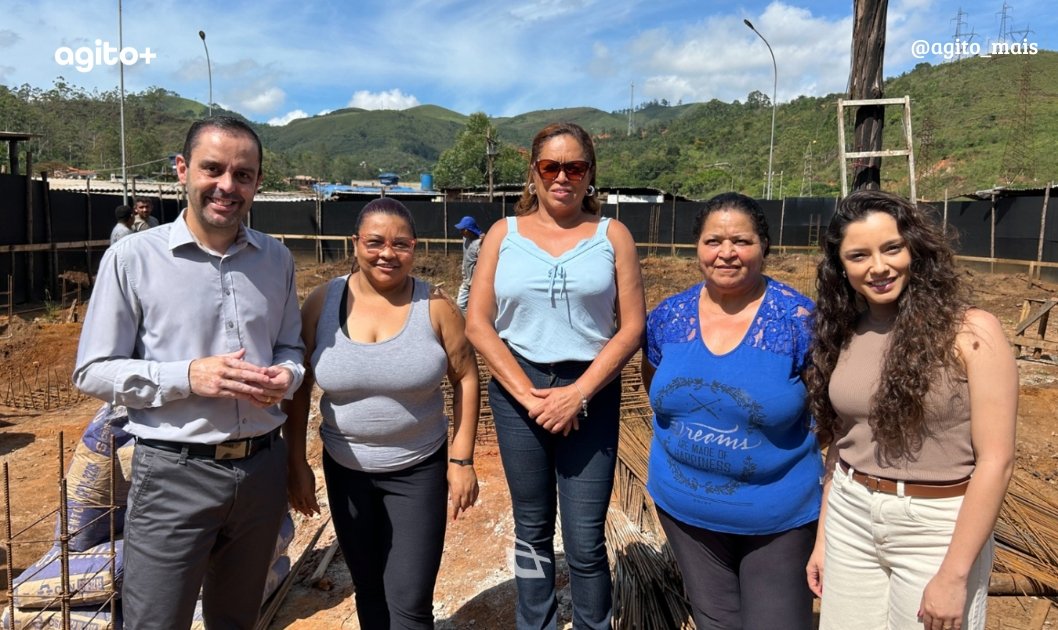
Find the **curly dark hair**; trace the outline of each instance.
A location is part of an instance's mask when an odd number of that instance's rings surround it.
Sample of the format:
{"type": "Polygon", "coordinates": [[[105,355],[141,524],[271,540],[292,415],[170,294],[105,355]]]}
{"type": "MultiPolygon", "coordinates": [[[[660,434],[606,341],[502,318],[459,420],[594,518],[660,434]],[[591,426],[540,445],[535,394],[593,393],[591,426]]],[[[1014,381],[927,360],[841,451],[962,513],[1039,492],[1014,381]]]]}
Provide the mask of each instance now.
{"type": "Polygon", "coordinates": [[[952,245],[939,228],[917,206],[898,196],[881,191],[861,190],[851,194],[840,201],[824,236],[824,256],[818,266],[816,282],[817,297],[810,365],[805,375],[810,407],[816,419],[816,431],[822,445],[827,446],[834,442],[840,423],[831,404],[828,391],[831,376],[840,354],[850,341],[859,318],[864,311],[863,301],[844,277],[839,251],[847,226],[875,212],[883,212],[893,217],[910,253],[911,263],[907,285],[897,300],[897,314],[883,362],[880,382],[871,402],[869,422],[882,461],[916,456],[928,431],[924,400],[939,369],[953,369],[960,374],[964,372],[956,354],[955,339],[969,303],[966,292],[955,265],[952,245]]]}
{"type": "MultiPolygon", "coordinates": [[[[596,153],[590,134],[579,125],[569,122],[561,122],[548,125],[542,129],[534,136],[527,173],[526,185],[514,211],[516,217],[531,214],[538,209],[538,200],[536,194],[530,192],[529,186],[533,181],[533,166],[537,160],[544,144],[552,138],[563,135],[570,135],[580,144],[590,165],[589,186],[596,186],[596,153]]],[[[597,195],[585,195],[582,202],[582,210],[590,214],[601,215],[601,206],[597,195]]]]}

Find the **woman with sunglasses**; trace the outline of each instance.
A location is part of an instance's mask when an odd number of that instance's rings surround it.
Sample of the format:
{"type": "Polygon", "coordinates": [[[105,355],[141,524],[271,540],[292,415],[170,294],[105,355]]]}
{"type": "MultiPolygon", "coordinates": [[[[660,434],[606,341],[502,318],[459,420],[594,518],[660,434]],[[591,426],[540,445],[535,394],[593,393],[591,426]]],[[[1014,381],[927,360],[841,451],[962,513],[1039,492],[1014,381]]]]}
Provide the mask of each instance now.
{"type": "Polygon", "coordinates": [[[725,193],[710,199],[694,219],[694,234],[703,281],[663,301],[649,316],[643,375],[655,415],[647,487],[680,568],[697,629],[729,630],[767,628],[812,629],[812,594],[803,582],[803,568],[813,548],[821,495],[822,458],[810,425],[803,374],[810,341],[812,303],[808,298],[763,273],[770,240],[765,214],[757,201],[737,193],[725,193]]]}
{"type": "Polygon", "coordinates": [[[324,476],[336,535],[353,578],[359,627],[369,630],[433,628],[433,591],[441,559],[447,518],[446,503],[450,498],[452,520],[474,504],[479,490],[472,462],[479,405],[478,375],[474,353],[465,337],[463,317],[453,302],[429,284],[412,276],[416,233],[409,210],[390,197],[368,202],[356,220],[354,271],[316,288],[303,303],[302,316],[307,368],[305,381],[285,410],[289,418],[284,433],[289,443],[289,494],[292,507],[307,515],[318,511],[313,472],[306,461],[305,435],[313,383],[319,384],[324,476]],[[441,384],[446,374],[453,387],[453,430],[450,450],[441,384]]]}
{"type": "Polygon", "coordinates": [[[518,599],[516,611],[517,628],[555,628],[557,619],[554,538],[557,500],[570,579],[574,628],[610,628],[612,607],[610,571],[606,551],[604,525],[613,483],[617,451],[621,369],[639,347],[644,323],[644,294],[634,239],[623,224],[603,217],[595,188],[595,152],[590,136],[576,124],[562,123],[546,126],[533,139],[527,184],[512,216],[495,224],[484,239],[470,296],[467,335],[490,368],[489,400],[494,414],[501,457],[512,499],[515,524],[514,559],[518,599]]]}
{"type": "Polygon", "coordinates": [[[886,192],[863,190],[842,198],[826,232],[816,282],[818,296],[815,335],[807,381],[819,439],[828,449],[823,514],[816,546],[806,571],[809,585],[821,598],[820,629],[881,630],[888,628],[921,628],[925,630],[981,630],[984,626],[993,547],[992,533],[1014,466],[1018,384],[1017,367],[1004,332],[995,316],[970,306],[950,244],[938,226],[907,200],[886,192]]]}

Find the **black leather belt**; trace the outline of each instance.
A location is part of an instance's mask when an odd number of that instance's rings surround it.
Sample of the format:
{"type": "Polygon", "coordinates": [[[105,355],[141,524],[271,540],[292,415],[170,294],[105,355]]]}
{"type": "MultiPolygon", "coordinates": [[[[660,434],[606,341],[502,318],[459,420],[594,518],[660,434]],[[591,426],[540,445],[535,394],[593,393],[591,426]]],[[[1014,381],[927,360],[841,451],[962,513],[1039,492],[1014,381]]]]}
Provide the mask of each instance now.
{"type": "Polygon", "coordinates": [[[224,442],[214,445],[138,438],[137,443],[164,451],[183,454],[192,458],[222,460],[235,460],[248,458],[261,451],[270,447],[279,438],[280,428],[263,435],[249,438],[224,442]]]}

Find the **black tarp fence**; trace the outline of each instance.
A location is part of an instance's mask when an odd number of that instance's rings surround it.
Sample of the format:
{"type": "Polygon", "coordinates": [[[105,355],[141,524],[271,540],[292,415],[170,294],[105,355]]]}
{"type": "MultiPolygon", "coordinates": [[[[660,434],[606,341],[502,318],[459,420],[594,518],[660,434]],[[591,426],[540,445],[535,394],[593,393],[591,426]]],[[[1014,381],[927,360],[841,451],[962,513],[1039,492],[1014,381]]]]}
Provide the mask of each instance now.
{"type": "MultiPolygon", "coordinates": [[[[7,291],[7,274],[13,275],[15,303],[47,299],[59,289],[58,274],[69,271],[95,272],[114,223],[114,208],[121,203],[121,195],[79,191],[47,191],[42,181],[32,182],[32,239],[27,228],[26,177],[0,174],[0,291],[7,291]],[[74,242],[73,248],[26,252],[24,245],[74,242]]],[[[1058,202],[1051,200],[1046,222],[1042,224],[1044,192],[1039,195],[999,196],[992,200],[955,201],[931,204],[938,221],[943,221],[957,237],[957,253],[975,257],[1035,261],[1040,251],[1042,226],[1042,262],[1058,264],[1058,202]]],[[[289,248],[302,259],[322,255],[324,260],[338,260],[345,254],[348,241],[342,241],[354,233],[357,215],[368,200],[296,201],[256,200],[249,220],[252,227],[266,233],[296,237],[283,239],[289,248]],[[317,241],[316,235],[337,238],[317,241]]],[[[693,255],[693,224],[704,203],[669,199],[655,202],[604,204],[603,215],[620,219],[632,233],[642,255],[693,255]]],[[[515,211],[512,202],[436,201],[403,199],[415,221],[417,236],[431,251],[459,251],[459,232],[453,227],[463,216],[472,216],[483,229],[515,211]]],[[[814,247],[833,214],[836,199],[815,197],[760,201],[769,224],[772,246],[814,247]]],[[[155,199],[155,215],[165,223],[179,215],[183,200],[161,197],[146,188],[137,192],[155,199]]],[[[1058,269],[1048,268],[1043,275],[1049,279],[1058,275],[1058,269]]]]}

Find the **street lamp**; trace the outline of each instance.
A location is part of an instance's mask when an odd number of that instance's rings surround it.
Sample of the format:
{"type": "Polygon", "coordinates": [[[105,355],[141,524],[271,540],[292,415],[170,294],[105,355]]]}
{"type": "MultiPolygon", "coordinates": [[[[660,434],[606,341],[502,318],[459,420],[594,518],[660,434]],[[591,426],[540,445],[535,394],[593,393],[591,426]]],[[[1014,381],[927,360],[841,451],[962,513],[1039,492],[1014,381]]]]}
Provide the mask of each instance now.
{"type": "Polygon", "coordinates": [[[208,49],[206,42],[206,34],[201,29],[198,33],[203,43],[207,60],[207,66],[209,82],[209,99],[208,108],[209,116],[212,117],[212,108],[213,96],[212,89],[211,66],[208,49]]]}
{"type": "Polygon", "coordinates": [[[748,19],[744,19],[744,23],[765,43],[771,55],[773,63],[773,72],[774,80],[773,85],[771,134],[767,180],[767,199],[772,199],[772,180],[773,170],[772,166],[773,162],[775,131],[775,124],[777,101],[776,103],[777,83],[777,67],[774,54],[770,45],[766,39],[759,33],[748,19]]]}
{"type": "MultiPolygon", "coordinates": [[[[121,160],[122,190],[122,203],[128,205],[128,188],[127,167],[125,133],[125,126],[124,107],[125,97],[124,74],[124,63],[118,63],[119,69],[120,93],[119,106],[120,126],[121,160]]],[[[119,36],[119,50],[123,50],[123,30],[122,1],[118,0],[119,36]]]]}

